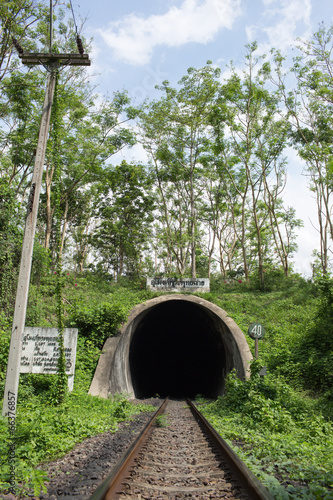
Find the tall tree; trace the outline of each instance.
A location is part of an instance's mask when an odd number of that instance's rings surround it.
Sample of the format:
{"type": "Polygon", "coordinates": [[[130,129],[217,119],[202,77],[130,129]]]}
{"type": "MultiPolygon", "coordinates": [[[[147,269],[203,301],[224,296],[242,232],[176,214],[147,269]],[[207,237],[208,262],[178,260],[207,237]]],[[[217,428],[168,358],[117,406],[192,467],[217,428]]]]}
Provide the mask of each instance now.
{"type": "Polygon", "coordinates": [[[333,37],[333,26],[327,29],[324,25],[308,40],[303,42],[298,46],[302,54],[294,59],[293,73],[296,78],[296,87],[290,92],[287,87],[289,79],[283,67],[284,59],[279,52],[275,52],[275,61],[279,87],[283,96],[288,118],[292,127],[292,142],[299,155],[305,162],[311,185],[311,190],[315,195],[317,203],[317,216],[320,247],[319,256],[323,273],[328,271],[330,247],[333,237],[332,201],[333,177],[333,82],[333,63],[332,59],[333,37]]]}
{"type": "Polygon", "coordinates": [[[0,213],[0,297],[1,309],[7,314],[11,314],[14,303],[14,292],[20,256],[25,213],[20,206],[21,196],[24,191],[27,173],[30,169],[33,159],[38,130],[35,125],[36,107],[35,108],[36,97],[44,89],[39,89],[40,81],[30,72],[25,70],[25,79],[21,74],[21,64],[19,60],[17,50],[22,50],[20,43],[26,49],[34,51],[36,47],[38,24],[45,16],[46,8],[44,3],[32,0],[4,0],[0,6],[0,213]]]}
{"type": "Polygon", "coordinates": [[[268,64],[262,62],[261,58],[256,56],[257,43],[249,44],[245,60],[245,69],[242,76],[231,66],[231,76],[222,86],[219,105],[223,119],[225,131],[221,135],[221,120],[214,120],[216,141],[215,151],[219,153],[222,164],[221,174],[227,190],[236,193],[239,200],[241,210],[240,243],[243,253],[243,266],[247,280],[249,273],[249,248],[254,245],[260,282],[264,289],[264,265],[268,246],[266,242],[270,224],[269,219],[269,212],[266,202],[265,194],[269,188],[270,183],[275,182],[272,178],[272,173],[276,173],[276,181],[281,187],[281,180],[284,176],[284,164],[283,151],[286,146],[288,126],[284,120],[278,120],[279,102],[279,93],[268,90],[267,86],[270,76],[270,69],[268,64]]]}
{"type": "MultiPolygon", "coordinates": [[[[33,52],[36,48],[36,32],[38,23],[45,17],[48,8],[43,2],[34,0],[2,0],[0,7],[0,83],[2,83],[2,79],[9,76],[16,69],[20,66],[17,56],[17,51],[23,44],[25,50],[33,52]]],[[[1,98],[1,107],[0,116],[3,116],[9,108],[9,103],[1,98]]]]}
{"type": "Polygon", "coordinates": [[[123,161],[119,166],[104,169],[103,180],[104,191],[98,211],[98,225],[92,238],[93,243],[98,253],[100,262],[103,268],[114,273],[115,277],[126,275],[136,276],[140,274],[144,252],[147,248],[147,243],[151,235],[151,226],[153,221],[154,199],[151,189],[151,180],[145,167],[141,165],[127,163],[123,161]]]}
{"type": "Polygon", "coordinates": [[[158,89],[164,94],[161,99],[143,106],[140,116],[140,123],[142,130],[142,139],[144,146],[152,158],[156,177],[156,184],[160,195],[163,208],[163,223],[165,227],[168,252],[175,259],[177,272],[181,275],[185,274],[190,257],[190,272],[192,277],[196,277],[196,249],[200,232],[197,214],[197,205],[201,195],[200,184],[200,178],[204,175],[203,168],[203,159],[208,152],[210,133],[209,117],[217,95],[219,71],[209,63],[204,67],[198,70],[193,68],[188,69],[187,75],[180,80],[178,90],[171,88],[167,81],[158,89]]]}
{"type": "MultiPolygon", "coordinates": [[[[123,127],[124,123],[130,120],[132,116],[129,106],[129,98],[125,92],[116,92],[111,100],[106,100],[98,107],[89,108],[94,102],[84,84],[81,91],[75,91],[66,84],[60,87],[62,108],[62,117],[60,125],[61,145],[60,158],[62,166],[62,201],[64,215],[63,226],[66,227],[71,217],[76,217],[75,212],[80,208],[74,201],[74,193],[87,184],[99,183],[104,174],[104,167],[109,158],[125,147],[135,144],[135,136],[128,127],[123,127]]],[[[54,171],[51,161],[46,166],[45,183],[45,195],[44,214],[46,223],[45,236],[45,248],[49,248],[51,236],[54,229],[53,215],[54,211],[54,204],[52,196],[52,183],[54,171]]]]}

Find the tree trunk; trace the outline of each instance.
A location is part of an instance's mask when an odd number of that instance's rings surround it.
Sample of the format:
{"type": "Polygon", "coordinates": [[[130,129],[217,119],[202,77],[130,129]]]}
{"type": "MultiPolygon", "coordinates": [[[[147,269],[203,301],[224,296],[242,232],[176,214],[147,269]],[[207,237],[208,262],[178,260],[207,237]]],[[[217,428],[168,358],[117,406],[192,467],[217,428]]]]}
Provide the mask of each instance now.
{"type": "Polygon", "coordinates": [[[211,274],[211,268],[212,256],[214,251],[216,235],[216,231],[214,229],[213,232],[213,239],[210,247],[209,243],[208,246],[208,250],[209,254],[208,263],[208,278],[210,278],[211,274]]]}
{"type": "Polygon", "coordinates": [[[68,220],[67,218],[69,205],[68,203],[68,199],[66,199],[65,208],[63,225],[61,239],[61,243],[59,251],[59,256],[62,256],[64,245],[65,238],[67,226],[68,224],[68,220]]]}

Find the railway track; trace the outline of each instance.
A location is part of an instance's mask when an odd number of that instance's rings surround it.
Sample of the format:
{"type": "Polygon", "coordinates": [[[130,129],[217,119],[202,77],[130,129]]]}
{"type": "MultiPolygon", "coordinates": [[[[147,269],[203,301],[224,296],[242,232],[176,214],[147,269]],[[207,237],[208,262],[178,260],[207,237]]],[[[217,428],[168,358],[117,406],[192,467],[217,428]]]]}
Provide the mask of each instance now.
{"type": "Polygon", "coordinates": [[[204,500],[208,499],[243,500],[274,500],[270,494],[227,444],[212,427],[190,401],[181,401],[165,400],[143,431],[118,464],[90,498],[90,500],[135,499],[183,499],[188,498],[204,500]]]}

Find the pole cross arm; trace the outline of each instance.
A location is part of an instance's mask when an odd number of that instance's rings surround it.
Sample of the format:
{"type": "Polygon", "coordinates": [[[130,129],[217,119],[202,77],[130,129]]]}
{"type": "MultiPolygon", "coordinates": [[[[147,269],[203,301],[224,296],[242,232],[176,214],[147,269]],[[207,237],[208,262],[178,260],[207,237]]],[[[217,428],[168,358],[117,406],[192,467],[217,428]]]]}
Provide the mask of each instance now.
{"type": "Polygon", "coordinates": [[[21,58],[23,64],[30,65],[57,66],[63,65],[80,66],[90,66],[91,62],[89,58],[88,54],[71,54],[63,53],[65,54],[53,53],[25,53],[19,54],[20,60],[21,58]]]}

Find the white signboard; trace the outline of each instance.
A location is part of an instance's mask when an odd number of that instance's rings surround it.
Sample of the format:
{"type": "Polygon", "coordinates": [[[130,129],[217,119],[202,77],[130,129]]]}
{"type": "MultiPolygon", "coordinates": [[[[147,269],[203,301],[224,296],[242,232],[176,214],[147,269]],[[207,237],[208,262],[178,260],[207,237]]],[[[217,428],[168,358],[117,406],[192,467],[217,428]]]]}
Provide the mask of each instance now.
{"type": "MultiPolygon", "coordinates": [[[[22,350],[20,366],[20,373],[53,374],[57,373],[57,365],[59,356],[58,333],[58,328],[25,327],[22,342],[22,350]]],[[[64,345],[66,364],[66,373],[68,376],[68,384],[70,392],[73,388],[76,356],[77,338],[78,330],[73,328],[66,328],[64,331],[64,345]]]]}
{"type": "Polygon", "coordinates": [[[147,278],[147,289],[154,291],[182,292],[210,292],[210,280],[206,278],[147,278]]]}

